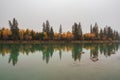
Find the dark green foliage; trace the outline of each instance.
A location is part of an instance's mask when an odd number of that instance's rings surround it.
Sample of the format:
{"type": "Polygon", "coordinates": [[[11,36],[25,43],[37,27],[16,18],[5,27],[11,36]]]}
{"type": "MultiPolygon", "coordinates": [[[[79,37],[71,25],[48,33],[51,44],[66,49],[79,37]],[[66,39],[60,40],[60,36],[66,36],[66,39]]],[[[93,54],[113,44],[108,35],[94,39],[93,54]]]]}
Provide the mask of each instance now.
{"type": "Polygon", "coordinates": [[[73,27],[72,25],[72,32],[74,36],[74,39],[78,40],[79,38],[78,32],[78,28],[77,23],[74,23],[73,27]]]}
{"type": "Polygon", "coordinates": [[[46,22],[46,31],[48,36],[49,36],[50,30],[50,25],[48,19],[46,22]]]}
{"type": "Polygon", "coordinates": [[[100,39],[103,40],[104,34],[104,33],[102,29],[100,29],[100,39]]]}
{"type": "Polygon", "coordinates": [[[46,32],[47,33],[48,39],[53,39],[54,37],[54,32],[52,26],[51,28],[48,20],[47,19],[46,23],[43,23],[43,32],[46,32]]]}
{"type": "Polygon", "coordinates": [[[46,26],[44,22],[42,26],[43,26],[43,32],[46,32],[46,26]]]}
{"type": "Polygon", "coordinates": [[[12,23],[10,20],[9,23],[10,29],[12,33],[11,38],[13,40],[19,40],[19,32],[18,23],[16,19],[14,17],[12,23]]]}
{"type": "Polygon", "coordinates": [[[62,39],[62,25],[60,24],[59,33],[60,35],[60,39],[62,39]]]}
{"type": "Polygon", "coordinates": [[[108,30],[107,35],[108,40],[109,39],[113,39],[113,31],[110,26],[109,28],[108,26],[108,28],[107,32],[108,30]]]}
{"type": "Polygon", "coordinates": [[[82,33],[81,24],[79,23],[80,24],[74,23],[74,25],[72,27],[72,32],[74,36],[74,39],[77,40],[81,39],[82,37],[82,33]]]}
{"type": "Polygon", "coordinates": [[[92,23],[90,26],[90,33],[93,33],[92,23]]]}
{"type": "Polygon", "coordinates": [[[115,35],[113,36],[115,36],[115,40],[119,40],[119,36],[120,36],[118,32],[119,31],[115,31],[115,35]]]}
{"type": "Polygon", "coordinates": [[[74,61],[79,60],[80,62],[81,58],[82,54],[81,56],[82,48],[82,46],[77,44],[75,44],[73,45],[72,54],[72,59],[73,57],[74,61]]]}
{"type": "Polygon", "coordinates": [[[82,37],[82,33],[81,24],[79,22],[78,27],[78,34],[80,37],[81,38],[82,37]]]}
{"type": "Polygon", "coordinates": [[[98,39],[98,37],[99,31],[98,26],[96,22],[92,29],[92,31],[91,29],[92,33],[94,33],[96,37],[94,38],[98,39]]]}
{"type": "Polygon", "coordinates": [[[30,34],[32,38],[33,41],[35,38],[35,32],[32,30],[30,34]]]}
{"type": "Polygon", "coordinates": [[[16,66],[14,65],[18,62],[19,50],[19,45],[13,45],[9,46],[11,47],[11,52],[8,63],[11,63],[11,61],[14,66],[16,66]]]}
{"type": "Polygon", "coordinates": [[[111,27],[106,26],[104,29],[103,34],[106,38],[108,40],[112,40],[116,37],[114,37],[116,33],[115,33],[111,27]]]}
{"type": "Polygon", "coordinates": [[[54,32],[52,27],[51,27],[49,35],[51,40],[52,39],[54,38],[54,32]]]}
{"type": "Polygon", "coordinates": [[[44,34],[42,33],[36,33],[35,40],[43,40],[44,36],[44,34]]]}
{"type": "Polygon", "coordinates": [[[104,29],[104,34],[106,37],[107,33],[107,25],[104,29]]]}

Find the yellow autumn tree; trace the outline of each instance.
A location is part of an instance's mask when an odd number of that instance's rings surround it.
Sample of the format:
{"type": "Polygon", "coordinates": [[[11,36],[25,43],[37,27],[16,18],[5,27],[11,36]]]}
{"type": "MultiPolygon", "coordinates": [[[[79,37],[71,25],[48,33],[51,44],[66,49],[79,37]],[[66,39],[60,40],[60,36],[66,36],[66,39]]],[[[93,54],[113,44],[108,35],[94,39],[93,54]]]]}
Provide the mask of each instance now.
{"type": "Polygon", "coordinates": [[[54,34],[54,39],[57,40],[60,38],[60,34],[56,32],[54,34]]]}
{"type": "Polygon", "coordinates": [[[44,38],[44,39],[48,39],[48,36],[46,32],[43,32],[44,38]]]}
{"type": "Polygon", "coordinates": [[[2,32],[3,39],[8,39],[11,34],[12,34],[10,30],[6,28],[4,28],[3,27],[2,32]]]}
{"type": "Polygon", "coordinates": [[[66,38],[68,39],[72,39],[73,38],[73,34],[72,33],[68,31],[66,34],[66,38]]]}
{"type": "Polygon", "coordinates": [[[86,33],[85,35],[84,33],[84,38],[87,39],[93,39],[97,36],[93,33],[86,33]]]}
{"type": "Polygon", "coordinates": [[[25,31],[22,29],[20,29],[19,32],[20,40],[23,40],[24,39],[24,35],[25,31]]]}
{"type": "Polygon", "coordinates": [[[31,30],[27,29],[26,29],[24,38],[26,39],[24,40],[31,40],[32,38],[31,34],[30,36],[31,30]]]}

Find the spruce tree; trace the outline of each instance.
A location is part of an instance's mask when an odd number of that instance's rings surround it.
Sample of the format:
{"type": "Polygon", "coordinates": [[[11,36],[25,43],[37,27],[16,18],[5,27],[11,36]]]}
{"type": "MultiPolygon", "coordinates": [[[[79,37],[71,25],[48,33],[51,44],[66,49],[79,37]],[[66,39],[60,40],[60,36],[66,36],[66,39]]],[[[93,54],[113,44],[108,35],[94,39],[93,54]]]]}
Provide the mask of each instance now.
{"type": "Polygon", "coordinates": [[[16,19],[14,17],[12,23],[10,20],[9,23],[10,29],[12,33],[11,37],[13,41],[14,40],[19,40],[19,32],[18,23],[16,19]]]}
{"type": "Polygon", "coordinates": [[[82,38],[82,31],[80,23],[79,24],[75,23],[74,24],[72,27],[72,32],[74,36],[75,41],[76,40],[80,40],[78,39],[82,38]]]}
{"type": "Polygon", "coordinates": [[[90,26],[90,33],[93,33],[92,23],[90,26]]]}
{"type": "Polygon", "coordinates": [[[50,35],[50,39],[53,39],[54,37],[54,32],[52,27],[51,26],[49,37],[50,35]]]}
{"type": "Polygon", "coordinates": [[[78,27],[78,34],[80,39],[82,39],[82,33],[81,24],[79,22],[78,27]]]}
{"type": "Polygon", "coordinates": [[[62,25],[60,23],[59,34],[62,34],[62,25]]]}

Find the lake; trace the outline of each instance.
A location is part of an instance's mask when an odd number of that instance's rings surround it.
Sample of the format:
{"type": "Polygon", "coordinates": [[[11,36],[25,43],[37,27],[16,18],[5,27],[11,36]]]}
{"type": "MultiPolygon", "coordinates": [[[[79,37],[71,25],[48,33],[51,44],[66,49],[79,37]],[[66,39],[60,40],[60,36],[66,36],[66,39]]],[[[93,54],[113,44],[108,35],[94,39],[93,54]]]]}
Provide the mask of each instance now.
{"type": "Polygon", "coordinates": [[[120,80],[120,46],[119,44],[111,43],[102,44],[92,43],[85,43],[77,44],[67,43],[65,44],[0,44],[0,80],[120,80]]]}

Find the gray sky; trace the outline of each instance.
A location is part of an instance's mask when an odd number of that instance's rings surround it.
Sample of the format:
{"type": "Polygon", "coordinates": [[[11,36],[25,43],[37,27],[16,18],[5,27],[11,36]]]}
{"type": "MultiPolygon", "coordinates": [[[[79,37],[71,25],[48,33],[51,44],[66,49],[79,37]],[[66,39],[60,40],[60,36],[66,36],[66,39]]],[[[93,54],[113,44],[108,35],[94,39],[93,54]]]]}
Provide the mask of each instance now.
{"type": "Polygon", "coordinates": [[[81,22],[82,27],[84,32],[89,32],[89,28],[90,24],[94,24],[96,22],[98,23],[99,27],[103,27],[106,25],[111,26],[112,28],[120,31],[120,0],[0,0],[0,27],[9,27],[8,22],[8,20],[12,20],[14,17],[18,20],[19,24],[19,28],[23,28],[24,29],[29,28],[38,31],[42,31],[42,23],[46,21],[47,20],[49,20],[50,23],[52,27],[53,25],[54,31],[59,31],[59,25],[62,24],[63,31],[71,31],[71,26],[72,26],[74,22],[81,22]]]}

